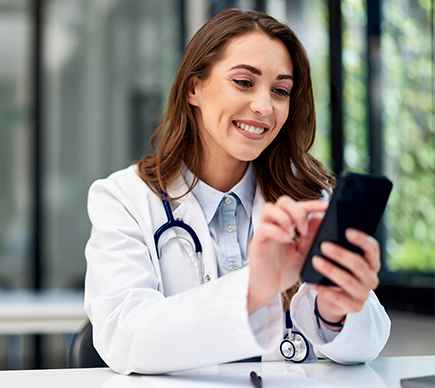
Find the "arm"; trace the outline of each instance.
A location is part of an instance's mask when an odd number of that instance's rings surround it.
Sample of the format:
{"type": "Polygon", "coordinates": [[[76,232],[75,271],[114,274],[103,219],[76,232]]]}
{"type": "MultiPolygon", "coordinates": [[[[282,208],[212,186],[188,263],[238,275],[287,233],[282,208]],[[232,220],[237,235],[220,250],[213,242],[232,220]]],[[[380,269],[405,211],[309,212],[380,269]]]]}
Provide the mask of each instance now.
{"type": "Polygon", "coordinates": [[[307,254],[317,232],[322,218],[317,216],[308,217],[315,212],[324,212],[328,205],[322,201],[296,201],[288,196],[281,196],[276,203],[266,203],[263,208],[259,225],[248,247],[250,262],[250,276],[248,300],[248,310],[250,314],[263,307],[277,295],[292,287],[298,280],[307,254]],[[300,236],[297,242],[293,239],[297,230],[300,236]]]}
{"type": "MultiPolygon", "coordinates": [[[[88,266],[86,278],[85,307],[94,328],[94,340],[96,349],[111,368],[120,373],[163,373],[192,368],[256,356],[266,352],[275,345],[281,328],[279,302],[271,303],[266,309],[266,313],[275,318],[267,320],[263,327],[258,328],[264,341],[259,341],[250,327],[247,308],[249,268],[243,269],[234,274],[170,297],[165,297],[160,291],[160,280],[150,258],[150,250],[154,248],[152,231],[145,231],[140,217],[147,219],[150,214],[138,215],[131,201],[122,190],[106,181],[102,181],[92,186],[89,196],[89,213],[92,224],[92,233],[86,248],[88,266]]],[[[146,196],[141,194],[141,201],[147,201],[146,196]]]]}
{"type": "MultiPolygon", "coordinates": [[[[390,322],[385,312],[372,291],[378,284],[377,274],[380,267],[379,245],[375,239],[361,232],[347,230],[347,237],[349,241],[363,250],[365,256],[361,256],[335,245],[322,244],[322,253],[349,269],[351,274],[324,260],[317,258],[315,268],[336,283],[339,287],[314,286],[312,292],[305,295],[300,291],[294,298],[292,305],[292,316],[298,328],[305,333],[310,341],[325,355],[338,362],[347,363],[368,361],[377,356],[385,344],[389,334],[390,322]],[[345,326],[330,344],[326,344],[322,331],[318,326],[314,314],[314,298],[318,294],[318,309],[323,318],[331,322],[339,322],[346,318],[345,326]]],[[[297,202],[288,197],[282,197],[275,203],[264,207],[260,225],[250,244],[250,262],[251,270],[250,289],[248,299],[248,308],[256,308],[269,300],[273,292],[282,292],[291,287],[298,279],[307,254],[320,224],[321,218],[314,216],[308,219],[310,212],[326,210],[326,205],[317,201],[297,202]],[[291,240],[296,228],[302,237],[296,242],[291,240]],[[255,287],[259,284],[266,284],[267,288],[259,290],[255,287]]]]}
{"type": "Polygon", "coordinates": [[[314,315],[314,300],[317,294],[316,290],[311,286],[307,284],[303,284],[293,299],[291,305],[292,316],[295,324],[304,334],[313,345],[319,357],[326,357],[336,362],[344,364],[359,363],[368,362],[376,358],[385,345],[388,339],[391,325],[389,317],[375,295],[373,291],[371,291],[361,310],[356,313],[349,313],[342,329],[331,342],[327,342],[324,337],[322,329],[318,327],[314,315]]]}

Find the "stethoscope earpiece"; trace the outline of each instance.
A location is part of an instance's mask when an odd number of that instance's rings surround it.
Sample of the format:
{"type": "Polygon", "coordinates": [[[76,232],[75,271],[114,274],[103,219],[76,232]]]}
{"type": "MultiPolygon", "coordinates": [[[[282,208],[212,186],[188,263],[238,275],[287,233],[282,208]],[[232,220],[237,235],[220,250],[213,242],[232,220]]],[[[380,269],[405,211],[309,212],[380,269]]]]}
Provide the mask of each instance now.
{"type": "Polygon", "coordinates": [[[290,310],[286,310],[286,327],[288,332],[284,339],[281,343],[280,348],[280,352],[284,359],[290,361],[297,363],[302,363],[308,358],[309,354],[309,344],[306,338],[300,332],[292,330],[293,326],[292,321],[290,315],[290,310]]]}

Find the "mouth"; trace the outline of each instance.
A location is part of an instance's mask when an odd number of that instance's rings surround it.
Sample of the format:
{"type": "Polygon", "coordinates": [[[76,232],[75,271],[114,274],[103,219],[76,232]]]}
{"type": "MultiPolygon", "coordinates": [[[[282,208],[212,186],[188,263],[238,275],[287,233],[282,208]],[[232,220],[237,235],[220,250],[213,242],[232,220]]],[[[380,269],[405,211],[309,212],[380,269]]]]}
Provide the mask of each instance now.
{"type": "Polygon", "coordinates": [[[237,121],[233,121],[233,122],[235,125],[243,130],[253,134],[262,134],[268,128],[262,127],[258,127],[250,125],[245,124],[237,121]]]}

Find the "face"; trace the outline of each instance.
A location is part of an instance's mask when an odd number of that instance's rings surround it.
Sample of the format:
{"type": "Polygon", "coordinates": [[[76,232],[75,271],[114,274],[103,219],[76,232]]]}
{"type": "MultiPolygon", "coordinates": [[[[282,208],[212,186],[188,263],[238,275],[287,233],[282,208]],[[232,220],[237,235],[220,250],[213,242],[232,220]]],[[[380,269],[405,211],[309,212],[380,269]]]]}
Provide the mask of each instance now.
{"type": "Polygon", "coordinates": [[[271,39],[262,33],[257,32],[235,39],[228,45],[223,59],[214,65],[208,78],[204,80],[196,79],[188,95],[188,103],[193,106],[197,123],[202,135],[206,157],[210,160],[224,162],[228,167],[228,163],[245,163],[255,159],[275,138],[288,117],[290,102],[290,94],[293,84],[293,67],[290,55],[284,44],[278,39],[271,39]]]}

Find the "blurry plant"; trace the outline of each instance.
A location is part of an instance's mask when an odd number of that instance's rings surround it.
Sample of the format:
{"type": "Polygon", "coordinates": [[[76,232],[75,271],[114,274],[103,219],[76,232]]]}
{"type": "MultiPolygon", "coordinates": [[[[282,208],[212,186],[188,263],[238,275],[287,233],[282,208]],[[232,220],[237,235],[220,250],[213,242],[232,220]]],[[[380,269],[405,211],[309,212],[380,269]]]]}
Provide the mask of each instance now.
{"type": "Polygon", "coordinates": [[[343,23],[342,45],[343,81],[344,121],[344,160],[346,165],[346,169],[356,171],[364,171],[367,166],[368,155],[367,134],[367,107],[366,102],[367,94],[366,79],[367,75],[366,52],[366,17],[365,2],[361,0],[342,0],[341,8],[343,23]]]}
{"type": "MultiPolygon", "coordinates": [[[[435,271],[435,144],[434,121],[434,50],[433,0],[382,0],[383,16],[381,50],[383,85],[382,91],[385,163],[386,174],[394,181],[394,188],[386,214],[388,266],[392,270],[415,271],[435,271]]],[[[344,74],[343,80],[345,148],[345,161],[348,169],[365,171],[367,167],[367,118],[366,97],[367,89],[365,83],[367,71],[365,58],[366,48],[366,17],[365,0],[342,0],[343,28],[343,60],[344,74]]]]}
{"type": "Polygon", "coordinates": [[[387,173],[393,180],[395,185],[387,217],[387,226],[389,233],[387,242],[388,264],[391,270],[426,271],[435,271],[435,150],[434,115],[433,2],[429,0],[390,0],[383,3],[382,45],[383,73],[384,80],[383,95],[386,166],[387,173]]]}

